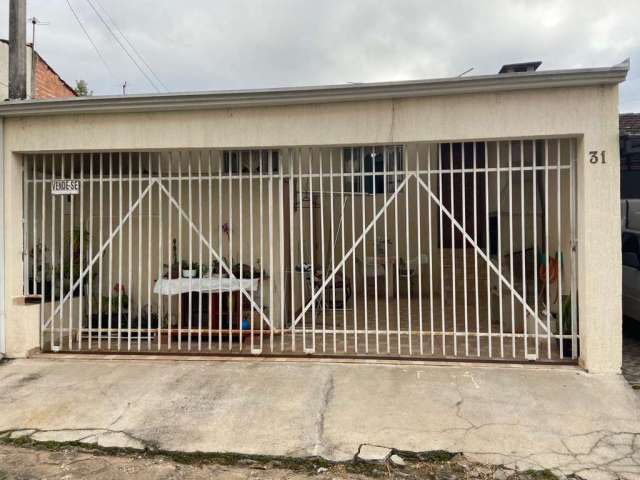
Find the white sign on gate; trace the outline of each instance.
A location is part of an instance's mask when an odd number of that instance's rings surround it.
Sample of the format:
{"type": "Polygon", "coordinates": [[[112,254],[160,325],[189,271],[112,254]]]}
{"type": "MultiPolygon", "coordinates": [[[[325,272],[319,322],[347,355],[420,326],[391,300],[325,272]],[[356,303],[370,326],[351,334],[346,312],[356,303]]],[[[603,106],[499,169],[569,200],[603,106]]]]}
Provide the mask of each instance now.
{"type": "Polygon", "coordinates": [[[80,184],[79,180],[54,180],[52,183],[52,195],[75,195],[79,194],[80,188],[80,184]]]}

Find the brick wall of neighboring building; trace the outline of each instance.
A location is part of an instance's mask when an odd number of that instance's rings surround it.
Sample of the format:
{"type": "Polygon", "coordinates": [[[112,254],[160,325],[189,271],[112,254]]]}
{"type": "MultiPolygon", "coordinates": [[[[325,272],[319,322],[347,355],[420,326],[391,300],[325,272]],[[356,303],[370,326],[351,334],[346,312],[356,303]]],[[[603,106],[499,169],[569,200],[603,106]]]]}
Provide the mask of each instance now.
{"type": "Polygon", "coordinates": [[[34,98],[39,99],[72,97],[76,95],[72,88],[58,76],[58,74],[37,54],[36,59],[35,77],[36,79],[35,86],[36,84],[34,98]]]}

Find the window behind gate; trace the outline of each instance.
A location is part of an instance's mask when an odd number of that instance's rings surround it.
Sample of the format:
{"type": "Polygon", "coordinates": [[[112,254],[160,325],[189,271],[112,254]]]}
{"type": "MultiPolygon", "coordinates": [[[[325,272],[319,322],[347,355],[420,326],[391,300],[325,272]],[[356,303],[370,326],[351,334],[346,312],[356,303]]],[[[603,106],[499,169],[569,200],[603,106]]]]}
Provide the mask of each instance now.
{"type": "Polygon", "coordinates": [[[403,180],[403,146],[379,146],[377,147],[368,147],[344,148],[343,152],[345,180],[344,189],[356,193],[379,194],[395,192],[395,186],[403,180]],[[353,183],[348,175],[353,174],[353,183]],[[385,188],[385,176],[387,180],[385,188]]]}

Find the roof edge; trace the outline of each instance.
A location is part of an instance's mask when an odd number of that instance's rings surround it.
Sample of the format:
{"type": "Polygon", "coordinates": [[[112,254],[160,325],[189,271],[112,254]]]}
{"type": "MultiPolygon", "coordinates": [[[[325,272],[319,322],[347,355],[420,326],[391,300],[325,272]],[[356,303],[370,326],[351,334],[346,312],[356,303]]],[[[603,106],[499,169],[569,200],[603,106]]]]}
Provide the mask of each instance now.
{"type": "Polygon", "coordinates": [[[0,103],[0,117],[73,114],[143,112],[210,109],[343,102],[398,98],[419,97],[522,90],[546,88],[575,87],[619,83],[625,80],[629,69],[629,59],[611,67],[529,72],[424,80],[339,85],[248,90],[112,96],[77,97],[69,99],[17,100],[0,103]]]}

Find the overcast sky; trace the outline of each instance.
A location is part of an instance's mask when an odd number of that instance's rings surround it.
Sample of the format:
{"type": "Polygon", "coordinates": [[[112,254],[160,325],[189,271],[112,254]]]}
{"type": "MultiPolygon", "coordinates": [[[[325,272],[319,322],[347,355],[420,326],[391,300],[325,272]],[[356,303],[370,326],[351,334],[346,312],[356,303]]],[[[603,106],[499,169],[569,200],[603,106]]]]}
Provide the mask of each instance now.
{"type": "MultiPolygon", "coordinates": [[[[169,91],[211,90],[394,80],[456,76],[473,66],[473,74],[496,73],[503,63],[543,60],[542,69],[609,66],[631,57],[632,69],[621,89],[621,111],[640,111],[640,0],[595,1],[475,0],[168,0],[68,0],[108,64],[103,64],[64,0],[28,0],[28,15],[49,24],[37,28],[36,49],[73,86],[78,79],[85,79],[95,94],[118,94],[125,79],[128,93],[156,91],[116,42],[91,7],[91,1],[109,24],[112,20],[145,60],[136,59],[144,70],[146,61],[169,91]]],[[[0,5],[0,37],[8,37],[8,0],[0,5]]],[[[162,88],[151,72],[146,74],[162,88]]]]}

